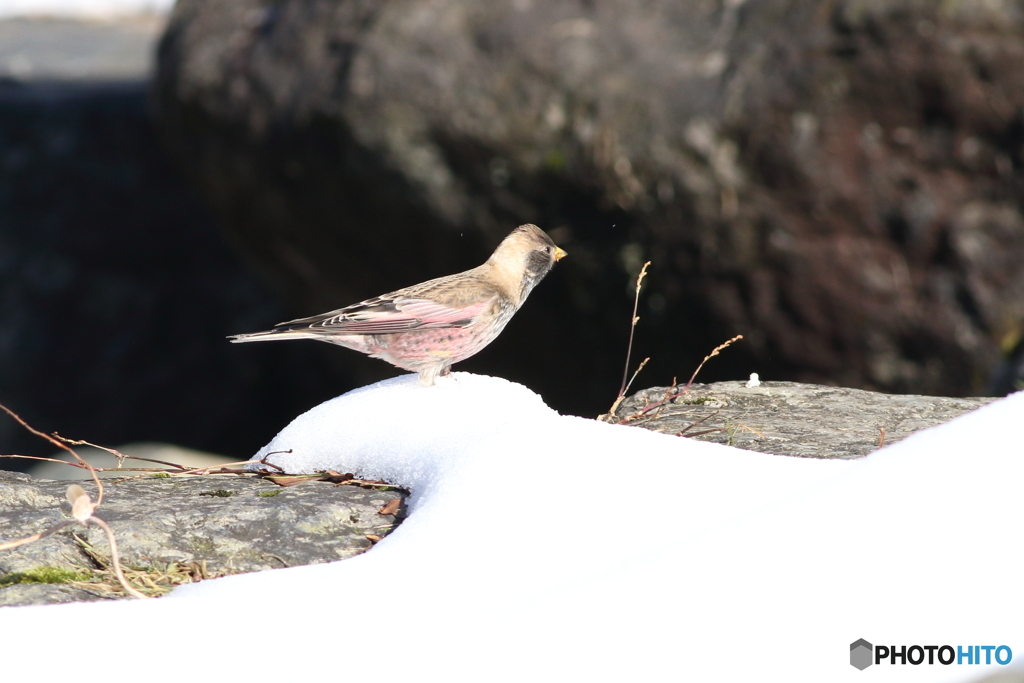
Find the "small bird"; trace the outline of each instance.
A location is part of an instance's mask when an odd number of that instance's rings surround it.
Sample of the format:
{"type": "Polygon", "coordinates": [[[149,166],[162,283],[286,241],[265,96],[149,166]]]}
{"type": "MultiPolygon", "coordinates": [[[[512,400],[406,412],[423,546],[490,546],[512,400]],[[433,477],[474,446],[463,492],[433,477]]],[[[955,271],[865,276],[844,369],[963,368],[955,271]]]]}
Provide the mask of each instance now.
{"type": "Polygon", "coordinates": [[[313,339],[340,345],[386,361],[400,368],[419,373],[419,383],[432,387],[436,377],[447,375],[452,365],[477,353],[497,337],[533,289],[566,253],[535,225],[527,224],[515,229],[503,240],[485,263],[468,271],[427,281],[320,315],[280,323],[271,330],[229,337],[233,343],[287,339],[313,339]]]}

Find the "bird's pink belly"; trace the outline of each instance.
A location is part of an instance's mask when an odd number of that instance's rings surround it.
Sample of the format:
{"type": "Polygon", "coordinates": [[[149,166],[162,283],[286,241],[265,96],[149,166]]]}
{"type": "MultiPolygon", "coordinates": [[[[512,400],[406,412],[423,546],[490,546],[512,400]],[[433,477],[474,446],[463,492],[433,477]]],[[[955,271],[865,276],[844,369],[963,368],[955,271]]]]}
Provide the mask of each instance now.
{"type": "Polygon", "coordinates": [[[493,335],[482,334],[481,330],[470,327],[463,328],[447,328],[410,331],[392,334],[365,336],[360,339],[361,343],[345,345],[373,356],[387,361],[401,368],[417,372],[424,367],[435,365],[451,365],[475,354],[493,339],[493,335]]]}

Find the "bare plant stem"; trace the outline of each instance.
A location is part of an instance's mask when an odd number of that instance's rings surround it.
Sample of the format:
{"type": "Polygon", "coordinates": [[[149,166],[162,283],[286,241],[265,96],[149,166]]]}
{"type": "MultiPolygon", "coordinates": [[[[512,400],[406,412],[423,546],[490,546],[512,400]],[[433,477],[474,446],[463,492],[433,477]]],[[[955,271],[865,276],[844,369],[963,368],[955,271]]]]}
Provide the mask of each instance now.
{"type": "MultiPolygon", "coordinates": [[[[624,424],[642,418],[652,411],[669,402],[687,393],[695,378],[706,362],[718,354],[724,349],[739,340],[743,338],[742,334],[737,336],[725,342],[717,347],[703,359],[685,386],[681,389],[673,391],[676,385],[675,379],[673,384],[661,399],[644,407],[644,408],[633,414],[625,417],[619,420],[617,424],[624,424]]],[[[614,408],[617,408],[620,401],[617,401],[609,415],[614,415],[614,408]]]]}
{"type": "Polygon", "coordinates": [[[48,529],[28,537],[0,544],[0,551],[13,549],[46,537],[72,524],[76,523],[77,520],[72,519],[63,522],[48,529]]]}
{"type": "Polygon", "coordinates": [[[82,458],[71,448],[60,439],[45,433],[39,431],[30,426],[18,415],[1,403],[0,408],[4,411],[28,431],[48,441],[59,448],[71,454],[81,465],[89,470],[93,480],[97,487],[97,499],[96,506],[102,502],[103,494],[103,487],[97,475],[94,467],[82,458]]]}
{"type": "Polygon", "coordinates": [[[737,341],[743,339],[743,335],[738,335],[716,347],[710,354],[705,357],[694,372],[682,391],[682,394],[686,392],[692,384],[695,378],[706,362],[711,358],[718,355],[723,350],[737,341]]]}
{"type": "Polygon", "coordinates": [[[106,533],[110,547],[112,564],[112,568],[116,578],[126,593],[136,598],[143,599],[147,599],[148,597],[130,586],[125,577],[121,568],[116,542],[113,532],[107,524],[99,518],[92,517],[89,519],[99,525],[106,533]]]}
{"type": "MultiPolygon", "coordinates": [[[[627,383],[630,364],[630,360],[635,331],[639,318],[637,314],[639,297],[641,290],[642,282],[647,273],[647,269],[651,262],[649,261],[644,264],[639,273],[636,282],[633,315],[632,314],[630,333],[622,383],[617,398],[621,400],[632,380],[627,383]]],[[[643,368],[647,361],[646,359],[638,368],[634,376],[643,368]]]]}
{"type": "MultiPolygon", "coordinates": [[[[61,464],[80,469],[88,469],[97,472],[138,472],[146,474],[167,474],[171,476],[184,475],[231,474],[257,474],[246,469],[232,469],[236,466],[254,463],[263,464],[283,472],[280,467],[264,460],[256,461],[249,460],[230,462],[204,467],[189,467],[180,464],[124,454],[120,457],[127,459],[155,463],[165,465],[174,469],[134,467],[96,467],[87,463],[71,462],[54,458],[13,454],[0,454],[0,458],[23,459],[61,464]]],[[[110,451],[114,449],[102,449],[110,451]]]]}
{"type": "MultiPolygon", "coordinates": [[[[46,440],[55,446],[71,454],[77,462],[67,464],[88,469],[97,488],[97,502],[92,504],[87,493],[75,483],[68,488],[68,498],[72,505],[73,518],[34,535],[0,545],[0,550],[12,549],[48,536],[74,523],[80,523],[86,527],[91,520],[100,526],[106,534],[111,548],[112,567],[115,575],[125,592],[133,597],[143,599],[147,597],[129,585],[121,569],[116,542],[112,529],[102,520],[92,515],[94,510],[101,504],[103,495],[103,487],[97,475],[96,468],[79,456],[69,444],[80,445],[93,445],[86,442],[66,439],[56,434],[48,435],[28,425],[21,417],[0,403],[0,408],[4,411],[28,431],[46,440]]],[[[97,447],[117,455],[121,461],[125,456],[111,449],[97,447]]],[[[43,460],[53,460],[48,458],[39,458],[43,460]]]]}
{"type": "MultiPolygon", "coordinates": [[[[83,440],[77,440],[69,439],[60,435],[55,431],[52,436],[69,445],[76,445],[87,446],[108,452],[118,458],[118,467],[120,467],[124,459],[129,457],[115,449],[102,446],[83,440]]],[[[160,463],[167,464],[173,465],[172,463],[160,463]]]]}
{"type": "Polygon", "coordinates": [[[619,406],[625,398],[625,393],[629,388],[636,377],[651,358],[645,358],[640,364],[627,384],[624,389],[620,391],[620,393],[609,410],[609,416],[614,415],[619,406]]]}
{"type": "Polygon", "coordinates": [[[691,429],[701,424],[712,417],[718,415],[721,411],[719,410],[709,414],[702,418],[692,423],[688,426],[682,430],[676,433],[676,436],[682,436],[691,429]]]}
{"type": "Polygon", "coordinates": [[[648,357],[641,362],[636,370],[633,374],[629,381],[626,385],[624,390],[621,395],[623,395],[628,391],[636,377],[639,373],[645,366],[649,362],[650,358],[648,357]]]}

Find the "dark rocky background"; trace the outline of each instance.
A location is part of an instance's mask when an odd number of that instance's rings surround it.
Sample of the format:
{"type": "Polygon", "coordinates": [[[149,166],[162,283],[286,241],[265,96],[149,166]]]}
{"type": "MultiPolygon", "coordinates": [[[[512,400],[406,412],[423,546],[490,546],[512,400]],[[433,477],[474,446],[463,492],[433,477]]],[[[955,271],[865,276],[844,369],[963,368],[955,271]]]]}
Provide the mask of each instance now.
{"type": "Polygon", "coordinates": [[[651,0],[629,3],[575,0],[476,2],[465,0],[179,0],[160,45],[151,126],[142,82],[48,93],[41,83],[12,73],[0,90],[0,237],[4,256],[1,397],[45,428],[94,440],[166,439],[194,447],[246,454],[306,405],[396,371],[380,362],[314,342],[227,347],[222,335],[259,329],[282,318],[312,314],[480,262],[508,229],[535,221],[570,252],[497,342],[459,367],[527,383],[561,411],[593,415],[608,409],[620,380],[636,271],[645,260],[653,261],[641,305],[635,357],[652,357],[639,386],[687,378],[708,350],[737,333],[747,337],[702,370],[702,381],[743,377],[813,381],[893,392],[962,396],[983,394],[1004,349],[1017,343],[1024,318],[1024,173],[1024,2],[897,0],[651,0]],[[156,147],[157,134],[204,204],[193,198],[156,147]],[[245,267],[224,247],[205,203],[245,267]]]}
{"type": "MultiPolygon", "coordinates": [[[[317,311],[477,262],[509,227],[531,220],[550,230],[571,253],[499,342],[463,367],[523,380],[565,411],[593,412],[605,404],[620,374],[634,276],[644,259],[653,261],[639,326],[638,353],[653,356],[646,382],[687,375],[707,351],[738,332],[747,340],[706,369],[707,379],[748,373],[901,392],[960,395],[982,392],[1004,342],[1011,343],[1024,315],[1024,228],[1020,205],[1024,93],[1022,3],[806,0],[593,2],[333,1],[216,3],[180,0],[161,45],[157,86],[160,125],[189,175],[216,207],[233,242],[302,314],[317,311]]],[[[388,369],[366,364],[366,377],[388,369]]]]}
{"type": "MultiPolygon", "coordinates": [[[[166,441],[246,458],[265,443],[292,415],[338,392],[318,375],[320,365],[301,349],[266,346],[246,355],[234,353],[224,335],[277,322],[288,314],[224,244],[213,218],[162,152],[150,117],[148,65],[155,34],[152,25],[91,23],[62,20],[10,20],[0,22],[0,66],[8,69],[0,84],[0,400],[40,429],[112,446],[135,440],[166,441]]],[[[4,416],[0,420],[0,453],[49,454],[53,449],[4,416]]],[[[19,462],[0,459],[0,468],[16,468],[19,462]]]]}

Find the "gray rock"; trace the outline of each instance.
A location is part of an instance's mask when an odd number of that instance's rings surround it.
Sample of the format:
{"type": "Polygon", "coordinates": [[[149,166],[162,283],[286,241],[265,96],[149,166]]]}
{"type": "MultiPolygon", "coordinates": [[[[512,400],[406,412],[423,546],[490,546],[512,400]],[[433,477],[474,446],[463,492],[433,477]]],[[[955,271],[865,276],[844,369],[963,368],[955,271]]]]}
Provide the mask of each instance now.
{"type": "Polygon", "coordinates": [[[743,381],[692,385],[686,394],[654,406],[675,391],[667,387],[656,387],[640,391],[624,400],[612,416],[601,416],[606,421],[633,425],[668,434],[678,434],[766,453],[813,458],[854,458],[863,456],[878,448],[884,432],[884,444],[892,444],[917,431],[943,423],[995,400],[990,398],[951,398],[913,395],[892,395],[846,388],[785,382],[763,382],[760,386],[748,388],[743,381]]]}
{"type": "MultiPolygon", "coordinates": [[[[379,510],[392,499],[405,497],[404,493],[314,482],[285,487],[252,477],[218,476],[159,478],[150,476],[118,482],[106,482],[104,500],[95,515],[109,524],[114,531],[123,565],[137,567],[157,567],[171,563],[205,563],[206,570],[213,575],[248,572],[304,564],[328,562],[351,557],[373,546],[368,536],[384,537],[404,518],[404,506],[394,515],[380,515],[379,510]]],[[[70,508],[64,497],[67,483],[32,479],[25,475],[0,472],[0,543],[29,536],[68,519],[70,508]]],[[[109,556],[109,545],[101,528],[73,525],[42,540],[0,554],[0,586],[4,575],[46,567],[78,569],[96,566],[72,535],[78,535],[105,556],[109,556]]],[[[0,590],[0,604],[23,604],[26,595],[63,602],[71,599],[65,590],[11,586],[0,590]],[[3,597],[14,587],[19,597],[3,597]]],[[[85,485],[95,501],[93,486],[85,485]]]]}
{"type": "MultiPolygon", "coordinates": [[[[746,342],[706,371],[708,377],[744,376],[750,372],[903,393],[967,395],[981,390],[1005,340],[1024,319],[1024,217],[1017,199],[1024,174],[1020,112],[1024,107],[1024,17],[1017,3],[937,3],[930,0],[686,2],[403,0],[240,0],[228,3],[179,0],[161,45],[157,81],[159,121],[191,177],[221,212],[232,238],[304,315],[479,263],[503,232],[524,221],[550,228],[570,253],[490,351],[464,364],[535,386],[558,409],[594,415],[617,377],[632,300],[631,282],[644,259],[652,260],[637,352],[653,358],[647,376],[689,376],[679,358],[699,358],[724,339],[743,332],[746,342]]],[[[369,362],[351,355],[338,362],[375,372],[369,362]]]]}
{"type": "Polygon", "coordinates": [[[108,599],[103,596],[85,589],[61,584],[15,584],[0,588],[0,606],[16,606],[50,604],[58,604],[74,602],[88,602],[108,599]]]}

